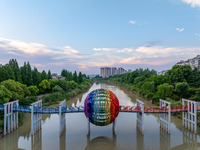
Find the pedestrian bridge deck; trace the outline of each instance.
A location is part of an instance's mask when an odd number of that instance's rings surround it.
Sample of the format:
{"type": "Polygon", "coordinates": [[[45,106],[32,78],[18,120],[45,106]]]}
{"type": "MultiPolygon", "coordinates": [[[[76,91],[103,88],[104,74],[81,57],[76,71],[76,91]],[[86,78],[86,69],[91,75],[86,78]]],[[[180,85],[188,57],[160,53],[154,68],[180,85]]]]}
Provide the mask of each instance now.
{"type": "MultiPolygon", "coordinates": [[[[58,114],[59,112],[59,107],[38,107],[34,108],[34,110],[35,113],[48,114],[58,114]]],[[[151,106],[147,107],[148,106],[144,107],[144,113],[168,113],[168,108],[166,107],[162,107],[162,108],[155,106],[151,106]]],[[[70,106],[72,107],[64,106],[66,107],[62,107],[62,113],[73,113],[84,112],[84,107],[82,106],[70,106]]],[[[126,112],[137,113],[142,111],[140,106],[120,106],[120,112],[126,112]]],[[[24,105],[20,105],[17,107],[13,107],[13,110],[16,111],[20,112],[31,113],[31,107],[29,106],[24,105]]],[[[171,109],[171,113],[184,112],[186,112],[188,110],[188,106],[184,106],[180,105],[181,106],[172,106],[171,109]]],[[[4,105],[0,105],[0,111],[3,111],[4,109],[4,105]]],[[[197,111],[200,111],[200,106],[197,106],[197,111]]],[[[99,109],[101,109],[100,107],[99,109]]]]}

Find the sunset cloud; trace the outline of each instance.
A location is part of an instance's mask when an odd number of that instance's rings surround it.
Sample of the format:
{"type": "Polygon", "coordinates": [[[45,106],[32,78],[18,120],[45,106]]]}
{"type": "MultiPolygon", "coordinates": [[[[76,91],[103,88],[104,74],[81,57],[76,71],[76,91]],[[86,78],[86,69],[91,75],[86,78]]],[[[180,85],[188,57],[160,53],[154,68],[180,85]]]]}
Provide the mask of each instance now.
{"type": "Polygon", "coordinates": [[[6,51],[15,55],[22,55],[35,56],[39,56],[43,55],[46,56],[50,56],[53,58],[55,57],[56,59],[63,58],[70,56],[75,56],[79,53],[78,51],[74,49],[69,46],[66,46],[61,48],[53,49],[49,48],[45,45],[36,43],[19,41],[20,40],[13,40],[4,38],[0,38],[0,49],[2,49],[6,51]]]}

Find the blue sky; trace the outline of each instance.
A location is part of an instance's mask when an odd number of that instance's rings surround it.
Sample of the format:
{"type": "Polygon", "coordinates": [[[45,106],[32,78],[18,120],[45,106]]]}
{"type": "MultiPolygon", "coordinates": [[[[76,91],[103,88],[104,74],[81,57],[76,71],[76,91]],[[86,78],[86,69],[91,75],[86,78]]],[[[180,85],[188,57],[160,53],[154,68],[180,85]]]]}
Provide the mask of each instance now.
{"type": "Polygon", "coordinates": [[[8,0],[0,0],[0,64],[8,63],[9,59],[16,58],[21,66],[24,61],[29,61],[32,65],[37,67],[40,71],[49,69],[53,72],[59,72],[63,69],[82,71],[87,74],[98,73],[101,66],[108,66],[123,67],[126,69],[135,69],[140,67],[154,69],[158,71],[162,70],[169,69],[178,61],[194,57],[200,53],[200,0],[83,0],[61,0],[57,1],[53,0],[8,0]]]}

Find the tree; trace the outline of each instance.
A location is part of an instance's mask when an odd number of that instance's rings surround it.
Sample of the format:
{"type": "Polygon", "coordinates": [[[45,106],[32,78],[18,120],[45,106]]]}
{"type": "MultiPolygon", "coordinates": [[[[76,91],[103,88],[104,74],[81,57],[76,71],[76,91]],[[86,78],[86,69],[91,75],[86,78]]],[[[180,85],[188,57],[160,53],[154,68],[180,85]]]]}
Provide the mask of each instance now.
{"type": "Polygon", "coordinates": [[[56,87],[54,86],[58,84],[58,80],[54,79],[50,79],[49,81],[51,89],[54,87],[56,87]]]}
{"type": "Polygon", "coordinates": [[[48,80],[44,79],[39,85],[39,89],[41,93],[44,93],[48,91],[49,89],[50,91],[50,84],[48,80]]]}
{"type": "Polygon", "coordinates": [[[32,85],[33,80],[32,79],[32,72],[31,67],[28,61],[27,66],[26,74],[27,76],[27,84],[25,85],[29,86],[32,85]]]}
{"type": "Polygon", "coordinates": [[[12,100],[16,100],[25,96],[26,92],[27,94],[28,92],[26,87],[27,86],[20,83],[10,79],[5,81],[4,81],[0,83],[0,85],[4,85],[12,94],[12,100]]]}
{"type": "Polygon", "coordinates": [[[21,75],[20,70],[18,63],[16,59],[11,59],[9,62],[10,67],[11,67],[14,72],[15,77],[15,81],[17,81],[21,83],[22,83],[21,75]]]}
{"type": "Polygon", "coordinates": [[[34,70],[32,72],[33,86],[34,85],[38,86],[39,84],[42,80],[41,79],[41,75],[38,71],[36,67],[34,67],[34,70]]]}
{"type": "Polygon", "coordinates": [[[77,84],[78,82],[77,71],[76,73],[76,70],[73,74],[73,79],[77,84]]]}
{"type": "Polygon", "coordinates": [[[157,90],[157,94],[158,94],[160,98],[165,99],[167,97],[172,95],[173,94],[173,90],[174,90],[173,86],[168,84],[169,83],[165,83],[160,85],[157,87],[158,92],[157,90]]]}
{"type": "Polygon", "coordinates": [[[28,89],[29,90],[31,94],[29,95],[36,96],[39,92],[39,88],[38,90],[37,86],[29,86],[28,89]]]}
{"type": "Polygon", "coordinates": [[[54,92],[62,92],[64,90],[58,85],[57,85],[53,87],[52,90],[54,92]]]}
{"type": "Polygon", "coordinates": [[[78,77],[78,82],[80,83],[84,82],[83,81],[82,73],[80,71],[78,77]]]}
{"type": "Polygon", "coordinates": [[[52,79],[51,71],[49,69],[48,74],[48,80],[51,79],[52,79]]]}
{"type": "Polygon", "coordinates": [[[48,79],[48,75],[46,73],[44,69],[41,74],[41,80],[43,80],[48,79]]]}
{"type": "Polygon", "coordinates": [[[175,88],[175,92],[178,93],[176,94],[180,96],[180,98],[188,98],[189,94],[189,86],[187,82],[183,82],[181,83],[177,83],[175,88]]]}
{"type": "Polygon", "coordinates": [[[144,90],[146,92],[155,92],[155,87],[154,82],[150,82],[148,81],[144,83],[141,88],[143,89],[141,90],[144,90]]]}
{"type": "Polygon", "coordinates": [[[0,104],[3,104],[9,102],[9,101],[12,97],[12,93],[3,85],[0,85],[0,104]]]}
{"type": "Polygon", "coordinates": [[[26,80],[28,80],[27,75],[27,66],[26,62],[24,62],[24,66],[21,67],[20,70],[22,78],[22,82],[23,84],[27,84],[28,81],[26,80]]]}
{"type": "Polygon", "coordinates": [[[191,67],[188,65],[182,65],[184,66],[178,65],[176,65],[172,67],[172,69],[167,72],[167,74],[169,77],[171,83],[182,82],[185,80],[188,82],[190,78],[192,71],[191,67]]]}
{"type": "Polygon", "coordinates": [[[75,89],[76,88],[78,84],[74,81],[67,81],[67,85],[68,89],[75,89]]]}

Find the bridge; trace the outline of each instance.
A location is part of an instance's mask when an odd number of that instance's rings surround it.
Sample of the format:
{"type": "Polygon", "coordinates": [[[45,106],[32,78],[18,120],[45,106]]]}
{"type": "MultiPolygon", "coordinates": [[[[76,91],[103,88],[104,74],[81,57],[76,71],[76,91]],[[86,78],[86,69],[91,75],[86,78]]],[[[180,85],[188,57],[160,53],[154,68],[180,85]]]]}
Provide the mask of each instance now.
{"type": "MultiPolygon", "coordinates": [[[[122,112],[137,113],[137,122],[136,120],[137,127],[142,134],[144,134],[144,113],[159,113],[160,115],[160,127],[168,133],[170,133],[171,112],[172,113],[177,113],[182,112],[182,118],[183,126],[195,132],[196,132],[197,128],[197,112],[200,111],[200,103],[194,101],[183,99],[182,100],[182,105],[178,106],[172,106],[171,108],[171,103],[167,101],[163,100],[160,99],[160,106],[144,106],[143,102],[137,99],[136,101],[136,105],[134,106],[120,106],[119,108],[119,112],[122,112]]],[[[31,132],[33,136],[41,127],[41,115],[44,114],[59,114],[60,118],[60,135],[64,129],[66,125],[65,114],[68,113],[80,113],[84,112],[84,107],[82,106],[66,106],[66,102],[65,100],[60,103],[58,107],[42,107],[42,100],[32,103],[31,106],[21,105],[19,105],[18,100],[16,101],[11,102],[1,105],[0,106],[0,111],[4,111],[4,135],[11,132],[17,128],[18,128],[18,112],[31,113],[31,132]]],[[[88,118],[88,135],[90,132],[90,123],[88,118]]],[[[113,123],[113,130],[115,134],[115,127],[115,120],[113,123]]],[[[103,111],[103,108],[96,106],[98,109],[102,109],[103,111]]]]}
{"type": "MultiPolygon", "coordinates": [[[[36,107],[33,112],[35,113],[44,114],[59,114],[59,107],[36,107]]],[[[144,113],[168,113],[168,108],[166,107],[161,108],[157,106],[149,106],[151,107],[145,106],[144,109],[144,113]]],[[[70,106],[72,107],[67,106],[63,106],[62,109],[62,113],[75,113],[84,112],[84,106],[70,106]]],[[[119,109],[120,112],[125,112],[138,113],[142,112],[142,110],[140,106],[120,106],[119,109]]],[[[15,106],[13,107],[13,111],[15,111],[27,113],[31,113],[31,106],[23,105],[18,105],[20,106],[15,106]]],[[[188,106],[178,105],[180,106],[172,106],[170,112],[172,113],[187,112],[188,110],[188,106]]],[[[0,105],[0,111],[3,111],[4,109],[4,104],[0,105]]],[[[200,112],[200,106],[197,106],[197,111],[200,112]]]]}

